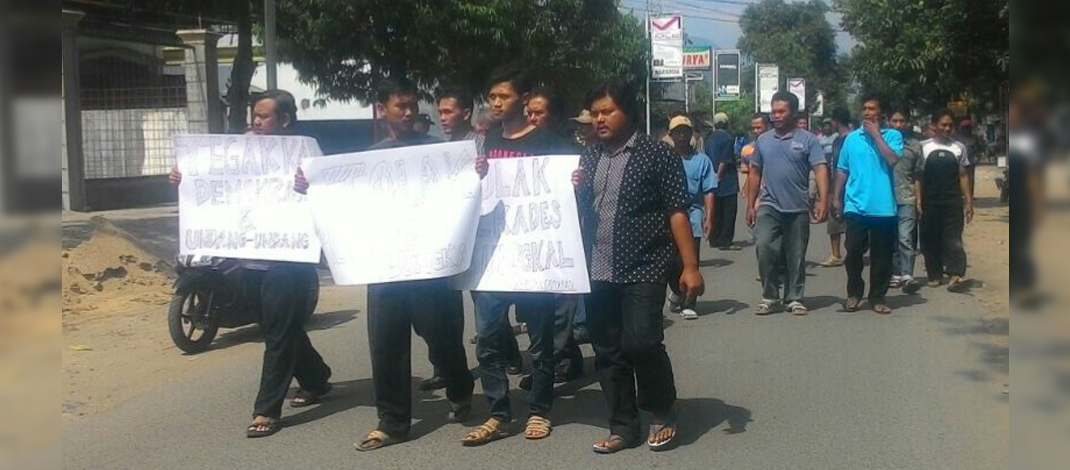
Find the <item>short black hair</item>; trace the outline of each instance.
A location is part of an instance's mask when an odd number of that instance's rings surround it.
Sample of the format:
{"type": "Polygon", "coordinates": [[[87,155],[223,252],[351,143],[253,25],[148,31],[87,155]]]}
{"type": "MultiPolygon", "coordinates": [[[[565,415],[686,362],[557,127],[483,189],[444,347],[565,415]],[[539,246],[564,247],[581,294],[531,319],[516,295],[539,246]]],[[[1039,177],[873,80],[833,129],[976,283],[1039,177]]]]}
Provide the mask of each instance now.
{"type": "Polygon", "coordinates": [[[850,113],[847,108],[840,106],[833,109],[831,119],[840,125],[845,126],[849,126],[851,123],[851,117],[850,113]]]}
{"type": "Polygon", "coordinates": [[[587,94],[584,101],[584,108],[590,110],[595,101],[608,97],[628,116],[633,123],[638,121],[639,117],[639,104],[634,86],[623,79],[619,78],[612,78],[603,81],[595,85],[587,94]]]}
{"type": "Polygon", "coordinates": [[[266,91],[258,96],[253,102],[253,107],[260,101],[266,99],[271,99],[276,103],[275,112],[277,116],[288,115],[290,118],[290,124],[293,125],[297,120],[297,107],[295,98],[290,92],[278,89],[274,89],[266,91]]]}
{"type": "Polygon", "coordinates": [[[793,114],[797,113],[799,110],[799,101],[796,95],[785,90],[780,90],[775,93],[771,99],[770,103],[779,101],[788,103],[789,108],[793,114]]]}
{"type": "Polygon", "coordinates": [[[418,89],[414,83],[403,77],[399,78],[386,78],[380,81],[376,90],[376,98],[378,103],[385,105],[392,96],[418,96],[418,89]]]}
{"type": "Polygon", "coordinates": [[[752,121],[756,119],[761,119],[766,126],[768,126],[771,124],[770,119],[768,115],[764,113],[755,113],[751,118],[752,121]]]}
{"type": "Polygon", "coordinates": [[[533,87],[533,82],[529,74],[524,70],[514,65],[506,65],[493,70],[488,81],[488,90],[501,83],[509,82],[518,95],[522,96],[531,92],[533,87]]]}
{"type": "Polygon", "coordinates": [[[528,98],[541,97],[547,101],[551,119],[556,120],[564,116],[564,103],[559,98],[557,93],[551,86],[541,85],[532,90],[528,98]]]}
{"type": "Polygon", "coordinates": [[[460,108],[465,109],[474,109],[474,101],[472,93],[465,89],[460,87],[447,87],[439,91],[439,92],[435,101],[440,102],[445,99],[454,99],[460,108]]]}
{"type": "Polygon", "coordinates": [[[880,95],[873,92],[862,94],[862,98],[860,104],[864,105],[871,101],[875,101],[882,112],[885,111],[886,105],[885,107],[886,102],[884,98],[880,95]]]}
{"type": "Polygon", "coordinates": [[[946,116],[951,117],[954,122],[956,116],[954,111],[948,108],[945,108],[938,111],[932,115],[931,122],[934,124],[938,123],[942,118],[946,116]]]}
{"type": "Polygon", "coordinates": [[[897,113],[902,115],[909,121],[912,117],[908,107],[900,105],[901,106],[894,106],[889,114],[891,116],[897,113]]]}

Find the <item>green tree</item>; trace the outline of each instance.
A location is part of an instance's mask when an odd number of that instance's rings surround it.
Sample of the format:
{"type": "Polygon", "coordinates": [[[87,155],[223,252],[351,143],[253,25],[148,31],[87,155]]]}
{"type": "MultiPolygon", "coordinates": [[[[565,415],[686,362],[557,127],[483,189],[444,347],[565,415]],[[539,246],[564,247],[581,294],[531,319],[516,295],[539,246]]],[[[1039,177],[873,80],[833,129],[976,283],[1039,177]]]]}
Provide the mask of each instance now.
{"type": "MultiPolygon", "coordinates": [[[[806,103],[814,103],[817,91],[824,91],[827,100],[836,100],[845,93],[847,81],[836,56],[835,33],[825,17],[830,8],[821,0],[813,0],[803,3],[786,3],[782,0],[763,0],[746,8],[740,20],[741,36],[736,46],[754,62],[778,64],[783,82],[787,77],[801,77],[807,80],[806,103]]],[[[753,64],[743,70],[744,84],[753,83],[753,64]]]]}
{"type": "Polygon", "coordinates": [[[477,0],[443,2],[435,0],[368,0],[360,2],[337,0],[279,0],[280,50],[299,72],[302,79],[315,84],[320,92],[333,99],[354,99],[370,102],[375,82],[385,76],[406,76],[428,91],[446,84],[465,87],[478,96],[485,94],[486,78],[495,66],[512,63],[528,66],[536,79],[556,87],[573,110],[592,82],[612,76],[623,76],[638,83],[644,77],[647,55],[643,26],[636,18],[620,14],[613,0],[477,0]]]}
{"type": "Polygon", "coordinates": [[[928,108],[944,106],[954,98],[966,98],[978,105],[994,110],[1001,84],[1008,80],[1009,54],[1009,12],[1007,0],[833,0],[833,4],[843,15],[841,25],[859,42],[845,62],[846,68],[862,89],[885,93],[892,99],[911,106],[928,108]]]}

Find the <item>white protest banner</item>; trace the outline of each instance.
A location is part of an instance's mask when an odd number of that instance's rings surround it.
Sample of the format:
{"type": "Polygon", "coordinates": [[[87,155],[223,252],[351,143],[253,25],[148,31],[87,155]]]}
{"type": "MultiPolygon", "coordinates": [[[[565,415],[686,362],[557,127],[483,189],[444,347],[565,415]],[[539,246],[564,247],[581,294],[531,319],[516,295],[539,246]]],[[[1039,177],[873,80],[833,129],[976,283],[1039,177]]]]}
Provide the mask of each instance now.
{"type": "Polygon", "coordinates": [[[177,165],[182,174],[179,195],[180,255],[202,255],[246,259],[317,263],[320,258],[320,243],[316,236],[306,197],[293,191],[294,177],[301,161],[320,156],[322,152],[314,138],[296,136],[222,135],[178,135],[173,138],[177,165]]]}
{"type": "Polygon", "coordinates": [[[308,192],[316,227],[335,282],[340,285],[367,284],[448,277],[469,269],[480,206],[480,181],[475,169],[476,148],[472,141],[465,141],[379,150],[323,157],[306,161],[303,170],[310,186],[308,192]]]}
{"type": "Polygon", "coordinates": [[[462,289],[479,291],[589,293],[590,286],[571,174],[579,165],[579,156],[571,155],[515,158],[491,160],[488,176],[483,181],[483,210],[476,236],[471,269],[458,278],[457,286],[462,289]]]}

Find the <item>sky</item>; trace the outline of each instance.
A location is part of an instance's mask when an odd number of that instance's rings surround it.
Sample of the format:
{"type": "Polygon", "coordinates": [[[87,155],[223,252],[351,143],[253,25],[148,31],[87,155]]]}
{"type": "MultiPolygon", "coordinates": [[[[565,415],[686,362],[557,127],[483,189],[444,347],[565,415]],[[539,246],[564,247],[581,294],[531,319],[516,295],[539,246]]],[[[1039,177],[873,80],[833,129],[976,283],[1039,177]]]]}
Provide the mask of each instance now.
{"type": "MultiPolygon", "coordinates": [[[[650,0],[652,10],[657,11],[658,4],[664,12],[681,12],[684,18],[684,31],[696,46],[711,46],[715,49],[734,49],[741,33],[737,20],[749,3],[758,3],[758,0],[650,0]]],[[[621,0],[620,5],[623,11],[631,10],[633,14],[641,18],[646,14],[645,8],[646,0],[621,0]]],[[[853,38],[845,32],[837,32],[836,43],[839,54],[846,54],[855,44],[853,38]]],[[[826,16],[834,30],[839,30],[840,14],[830,13],[826,16]]],[[[787,0],[788,3],[807,0],[787,0]]]]}

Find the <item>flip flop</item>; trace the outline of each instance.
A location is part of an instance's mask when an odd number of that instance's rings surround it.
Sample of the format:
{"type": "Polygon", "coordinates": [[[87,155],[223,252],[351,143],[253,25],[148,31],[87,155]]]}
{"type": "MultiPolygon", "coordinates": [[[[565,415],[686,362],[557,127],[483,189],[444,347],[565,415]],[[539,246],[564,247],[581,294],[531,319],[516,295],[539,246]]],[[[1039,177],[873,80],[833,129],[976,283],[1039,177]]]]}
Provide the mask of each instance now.
{"type": "Polygon", "coordinates": [[[856,298],[848,298],[843,304],[844,311],[849,312],[857,312],[861,304],[861,300],[856,298]]]}
{"type": "Polygon", "coordinates": [[[606,439],[596,443],[592,446],[592,450],[596,453],[601,454],[612,454],[631,447],[629,443],[622,437],[618,435],[611,435],[606,439]]]}
{"type": "Polygon", "coordinates": [[[365,439],[359,443],[353,443],[354,447],[357,451],[368,452],[403,442],[407,439],[402,438],[392,437],[378,430],[376,430],[369,433],[365,439]]]}
{"type": "Polygon", "coordinates": [[[267,437],[275,434],[280,431],[283,427],[280,420],[272,418],[268,418],[268,421],[264,423],[254,423],[249,426],[246,434],[247,438],[258,438],[267,437]]]}
{"type": "Polygon", "coordinates": [[[323,392],[318,393],[307,391],[303,389],[298,390],[290,401],[290,406],[293,408],[300,408],[309,406],[320,403],[325,395],[327,395],[333,389],[333,384],[327,383],[323,392]]]}
{"type": "Polygon", "coordinates": [[[677,436],[677,429],[675,419],[663,424],[650,424],[650,437],[647,441],[648,448],[653,451],[661,451],[669,449],[672,444],[674,443],[677,436]],[[660,443],[654,443],[651,439],[666,429],[671,429],[671,436],[666,440],[660,443]]]}
{"type": "Polygon", "coordinates": [[[890,307],[883,303],[877,303],[872,306],[872,310],[876,313],[882,315],[887,315],[893,313],[890,307]]]}
{"type": "Polygon", "coordinates": [[[957,282],[949,283],[946,288],[948,292],[955,293],[963,293],[967,291],[971,286],[971,281],[964,279],[957,282]]]}

